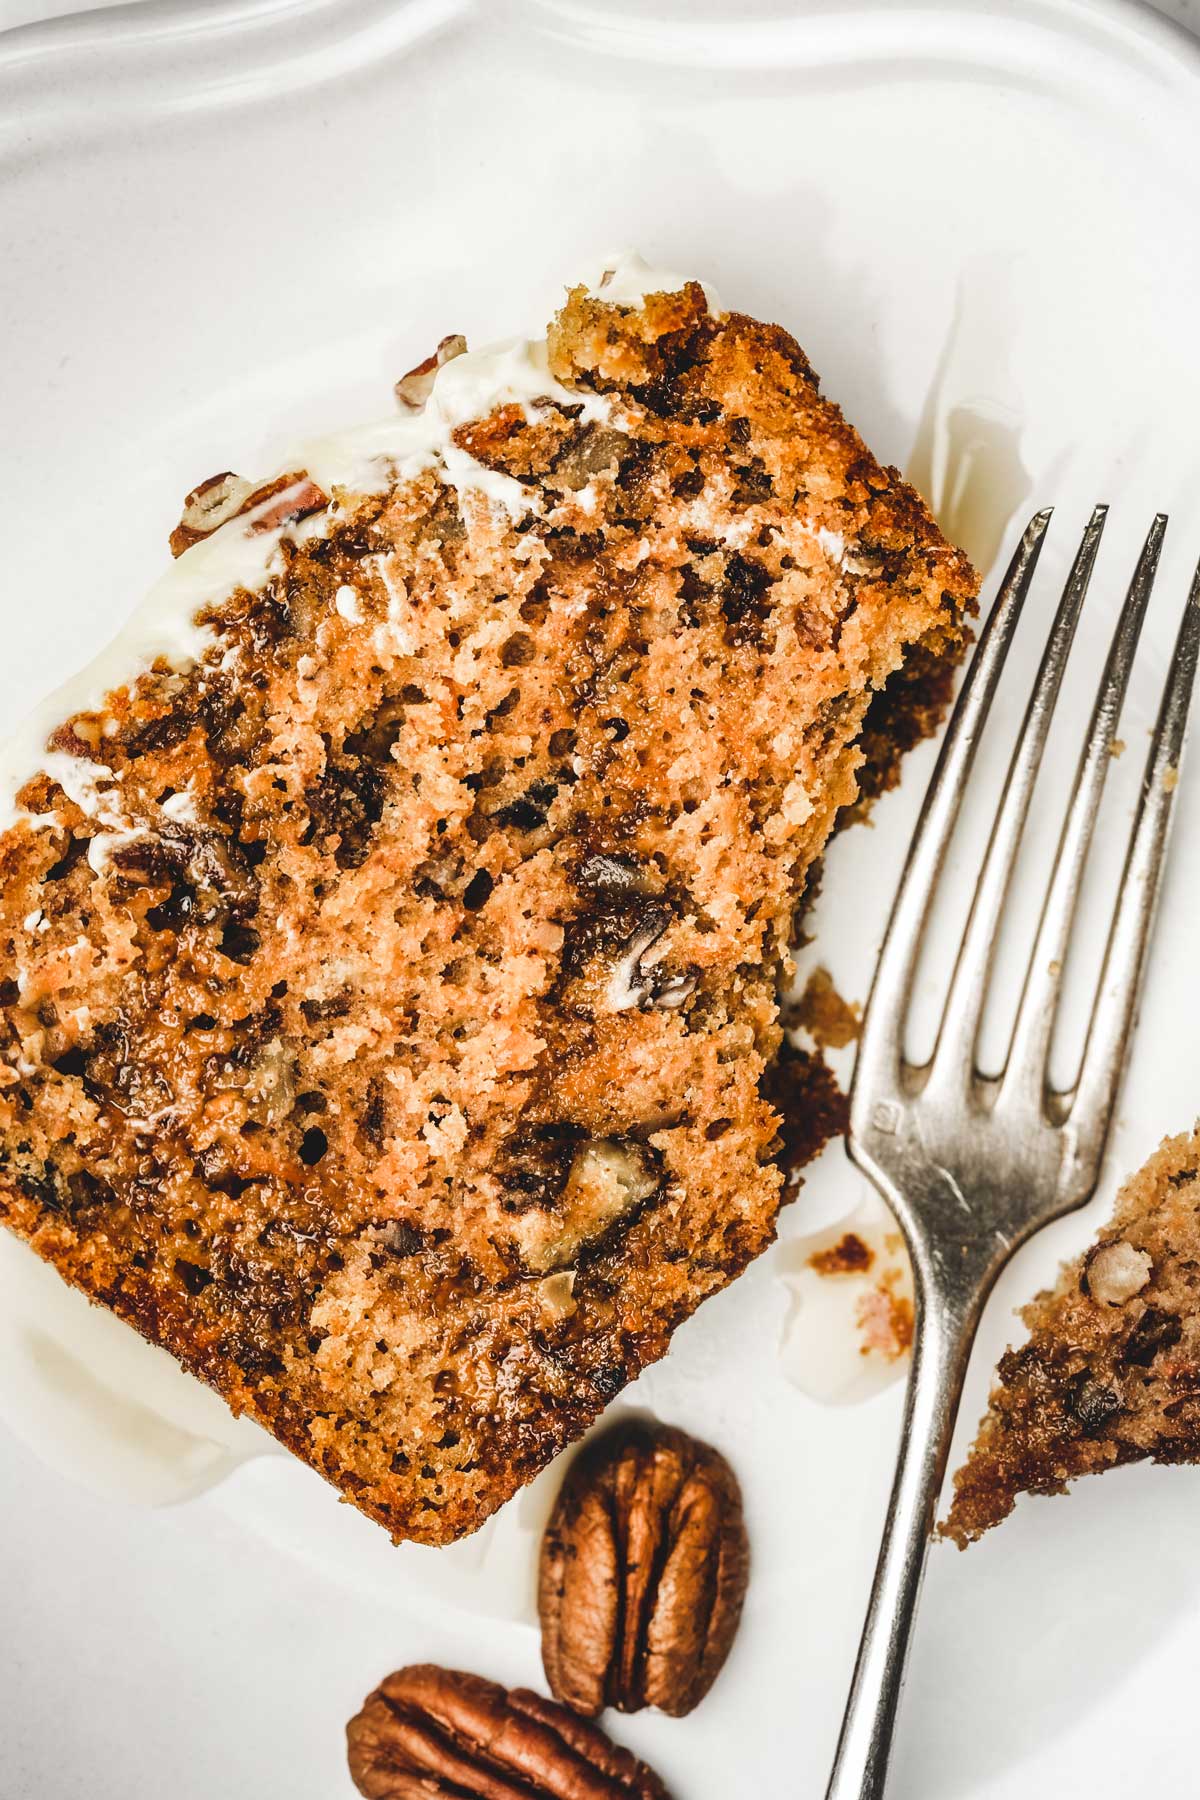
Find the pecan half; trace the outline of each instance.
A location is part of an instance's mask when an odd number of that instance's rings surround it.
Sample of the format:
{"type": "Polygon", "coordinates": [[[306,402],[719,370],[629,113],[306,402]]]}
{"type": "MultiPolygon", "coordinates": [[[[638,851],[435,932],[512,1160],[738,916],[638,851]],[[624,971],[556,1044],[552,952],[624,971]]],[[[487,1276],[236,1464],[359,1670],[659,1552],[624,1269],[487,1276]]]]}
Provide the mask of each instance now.
{"type": "Polygon", "coordinates": [[[749,1555],[739,1484],[719,1452],[674,1428],[634,1420],[599,1437],[576,1458],[562,1487],[543,1540],[539,1578],[543,1665],[553,1694],[576,1711],[592,1717],[609,1704],[629,1713],[650,1705],[676,1717],[690,1712],[708,1691],[732,1646],[748,1581],[749,1555]]]}
{"type": "Polygon", "coordinates": [[[387,1676],[347,1727],[349,1768],[356,1787],[370,1800],[669,1800],[665,1786],[648,1767],[576,1715],[526,1689],[509,1690],[475,1675],[428,1665],[413,1665],[387,1676]]]}

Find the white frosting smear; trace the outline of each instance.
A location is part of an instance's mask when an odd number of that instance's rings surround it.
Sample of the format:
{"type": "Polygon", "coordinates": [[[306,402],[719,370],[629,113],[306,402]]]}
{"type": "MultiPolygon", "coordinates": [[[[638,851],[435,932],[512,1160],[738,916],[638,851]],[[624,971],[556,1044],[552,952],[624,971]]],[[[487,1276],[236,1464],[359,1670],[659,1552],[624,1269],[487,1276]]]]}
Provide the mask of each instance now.
{"type": "Polygon", "coordinates": [[[913,1294],[911,1270],[901,1232],[883,1202],[871,1192],[854,1212],[829,1228],[787,1242],[778,1252],[792,1304],[784,1326],[780,1355],[784,1375],[807,1396],[827,1404],[861,1403],[907,1371],[911,1341],[913,1294]]]}
{"type": "MultiPolygon", "coordinates": [[[[585,284],[596,297],[610,304],[626,307],[639,306],[652,294],[677,292],[695,278],[651,265],[634,249],[616,252],[601,260],[599,267],[585,284]]],[[[709,311],[716,317],[723,312],[718,294],[710,284],[700,281],[709,311]]]]}
{"type": "Polygon", "coordinates": [[[505,406],[516,406],[532,424],[540,401],[583,406],[582,422],[605,421],[611,416],[611,405],[604,396],[563,386],[550,373],[546,340],[513,339],[453,358],[439,366],[429,398],[421,411],[400,415],[307,443],[298,452],[299,463],[326,492],[340,488],[359,493],[382,493],[397,479],[413,478],[434,467],[460,492],[476,492],[518,517],[532,510],[536,497],[522,483],[477,461],[453,441],[453,432],[505,406]]]}
{"type": "MultiPolygon", "coordinates": [[[[440,366],[423,409],[308,441],[281,460],[277,474],[303,470],[327,493],[374,494],[433,469],[461,493],[472,493],[518,517],[537,506],[537,494],[507,475],[484,466],[453,441],[455,431],[510,404],[534,423],[541,401],[580,405],[582,422],[604,422],[612,416],[612,403],[604,396],[563,386],[550,373],[546,338],[509,340],[455,357],[440,366]]],[[[260,518],[281,504],[276,494],[251,511],[230,521],[180,555],[104,651],[38,706],[0,752],[0,830],[14,823],[13,795],[47,763],[45,748],[49,733],[74,713],[99,710],[106,693],[136,678],[159,658],[180,671],[192,667],[211,644],[211,634],[195,622],[197,611],[221,603],[239,587],[258,592],[277,569],[281,542],[328,534],[338,519],[336,506],[282,526],[256,530],[260,518]]],[[[679,290],[688,278],[647,264],[636,252],[626,251],[604,260],[596,278],[596,291],[613,304],[634,306],[648,293],[679,290]]],[[[710,311],[720,310],[714,290],[704,287],[710,311]]]]}
{"type": "Polygon", "coordinates": [[[195,665],[211,642],[211,633],[196,623],[196,614],[206,606],[220,603],[239,587],[260,590],[273,572],[282,539],[314,534],[313,518],[266,532],[253,531],[257,509],[223,526],[180,556],[158,581],[115,638],[95,659],[41,702],[0,750],[0,830],[14,823],[14,794],[39,770],[47,771],[86,814],[121,829],[126,821],[100,811],[98,782],[112,771],[65,754],[49,755],[45,747],[49,735],[72,714],[100,710],[107,694],[135,678],[160,658],[181,671],[195,665]]]}
{"type": "Polygon", "coordinates": [[[0,1231],[0,1364],[4,1371],[2,1404],[5,1421],[46,1464],[97,1493],[157,1505],[182,1500],[211,1486],[252,1455],[286,1454],[252,1421],[235,1419],[219,1397],[105,1308],[93,1305],[13,1235],[0,1231]]]}

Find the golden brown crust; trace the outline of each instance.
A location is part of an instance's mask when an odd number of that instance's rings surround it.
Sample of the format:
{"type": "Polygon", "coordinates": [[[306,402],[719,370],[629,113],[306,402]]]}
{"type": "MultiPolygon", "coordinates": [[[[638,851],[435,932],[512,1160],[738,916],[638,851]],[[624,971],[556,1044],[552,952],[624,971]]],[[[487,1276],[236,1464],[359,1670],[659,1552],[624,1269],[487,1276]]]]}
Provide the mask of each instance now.
{"type": "Polygon", "coordinates": [[[763,1078],[762,1090],[778,1116],[779,1123],[774,1155],[784,1177],[783,1201],[794,1200],[803,1182],[803,1172],[830,1140],[845,1133],[848,1123],[848,1101],[822,1054],[796,1048],[790,1041],[785,1039],[763,1078]]]}
{"type": "Polygon", "coordinates": [[[956,1474],[953,1503],[943,1531],[963,1547],[1009,1514],[1019,1493],[1062,1494],[1071,1479],[1141,1459],[1172,1463],[1200,1460],[1200,1310],[1195,1297],[1196,1268],[1200,1265],[1200,1135],[1199,1131],[1168,1139],[1120,1192],[1112,1221],[1085,1255],[1064,1265],[1054,1288],[1043,1293],[1022,1310],[1030,1340],[1002,1357],[988,1409],[966,1465],[956,1474]]]}
{"type": "Polygon", "coordinates": [[[0,836],[0,1217],[74,1282],[173,1353],[396,1534],[441,1543],[472,1529],[585,1427],[704,1299],[772,1241],[781,1177],[769,1159],[778,1121],[761,1085],[779,1040],[775,989],[807,871],[856,789],[863,711],[917,644],[937,668],[960,655],[976,579],[894,471],[882,470],[816,386],[788,334],[736,315],[718,323],[692,288],[622,312],[575,291],[550,332],[553,374],[609,397],[610,422],[587,425],[567,403],[503,409],[457,433],[461,449],[528,487],[532,509],[517,519],[428,473],[372,498],[342,494],[328,532],[288,546],[268,586],[212,608],[213,650],[186,675],[160,668],[55,734],[58,751],[108,766],[132,833],[95,845],[101,827],[44,774],[22,796],[42,821],[0,836]]]}

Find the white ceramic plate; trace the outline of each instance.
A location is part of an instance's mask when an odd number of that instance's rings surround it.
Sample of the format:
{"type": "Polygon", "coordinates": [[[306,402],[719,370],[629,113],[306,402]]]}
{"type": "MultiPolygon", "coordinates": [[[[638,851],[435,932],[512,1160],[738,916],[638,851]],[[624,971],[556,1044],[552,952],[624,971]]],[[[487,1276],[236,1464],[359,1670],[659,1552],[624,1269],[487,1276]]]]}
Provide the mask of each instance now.
{"type": "MultiPolygon", "coordinates": [[[[1103,833],[1113,861],[1199,532],[1195,308],[1200,286],[1200,61],[1192,44],[1132,4],[876,5],[810,9],[716,0],[294,0],[146,3],[0,36],[0,477],[4,516],[0,719],[8,721],[106,639],[160,568],[181,495],[212,468],[272,466],[274,446],[382,410],[392,379],[449,329],[478,341],[542,323],[561,283],[619,242],[713,279],[729,303],[789,324],[876,451],[916,471],[983,560],[1036,502],[1059,504],[1036,611],[1043,618],[1090,504],[1115,506],[1034,836],[1053,838],[1053,800],[1136,546],[1158,506],[1174,517],[1103,833]]],[[[257,1454],[199,1497],[162,1510],[96,1490],[94,1445],[112,1437],[105,1387],[72,1377],[88,1430],[66,1446],[31,1393],[12,1335],[0,1337],[0,1593],[0,1793],[15,1800],[194,1800],[347,1795],[340,1727],[379,1675],[420,1657],[536,1683],[539,1655],[526,1608],[540,1493],[514,1504],[485,1538],[449,1554],[397,1550],[289,1458],[257,1454]]],[[[1191,1779],[1193,1669],[1200,1646],[1197,1473],[1132,1470],[1083,1487],[1068,1503],[1032,1503],[969,1556],[934,1551],[895,1771],[896,1800],[1177,1791],[1191,1779]]],[[[727,1673],[691,1720],[614,1720],[614,1732],[659,1766],[680,1800],[822,1793],[888,1489],[900,1395],[896,1385],[857,1406],[825,1407],[796,1390],[779,1355],[803,1233],[858,1206],[863,1187],[835,1147],[783,1223],[781,1246],[692,1322],[628,1399],[720,1442],[744,1478],[756,1566],[745,1622],[727,1673]]],[[[1103,1195],[1024,1253],[989,1309],[963,1418],[973,1424],[1012,1310],[1090,1230],[1122,1173],[1194,1116],[1197,1017],[1191,898],[1200,872],[1200,762],[1182,796],[1179,834],[1135,1056],[1103,1195]]],[[[930,757],[915,756],[901,792],[832,851],[819,948],[845,994],[860,998],[930,757]]],[[[173,1491],[203,1487],[246,1452],[215,1424],[173,1491]]],[[[988,761],[997,780],[1020,681],[1005,695],[988,761]]]]}

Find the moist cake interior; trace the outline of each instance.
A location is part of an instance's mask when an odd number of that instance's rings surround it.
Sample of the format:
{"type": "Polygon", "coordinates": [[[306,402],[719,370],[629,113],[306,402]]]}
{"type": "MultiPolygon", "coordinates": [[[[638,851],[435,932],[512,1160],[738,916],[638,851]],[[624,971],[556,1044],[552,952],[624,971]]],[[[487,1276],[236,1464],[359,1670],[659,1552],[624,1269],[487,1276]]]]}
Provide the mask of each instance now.
{"type": "Polygon", "coordinates": [[[1141,1460],[1176,1463],[1200,1461],[1200,1132],[1169,1138],[1120,1192],[1113,1219],[1085,1255],[1064,1265],[1057,1282],[1022,1311],[1030,1338],[1004,1355],[984,1421],[966,1464],[956,1475],[952,1508],[943,1531],[963,1547],[1010,1513],[1020,1493],[1062,1494],[1071,1479],[1141,1460]]]}
{"type": "Polygon", "coordinates": [[[777,1115],[763,1087],[780,1041],[777,999],[798,903],[838,815],[857,802],[867,745],[870,793],[894,779],[897,754],[941,710],[976,579],[895,471],[882,468],[819,388],[804,354],[785,330],[717,309],[700,284],[634,292],[620,273],[604,287],[572,289],[545,342],[472,357],[453,339],[401,389],[414,418],[256,485],[226,474],[196,491],[173,541],[184,589],[202,596],[196,656],[126,673],[88,707],[64,710],[28,770],[0,850],[0,1218],[73,1281],[257,1419],[394,1535],[443,1543],[475,1527],[665,1350],[675,1326],[771,1243],[781,1194],[777,1115]]]}

